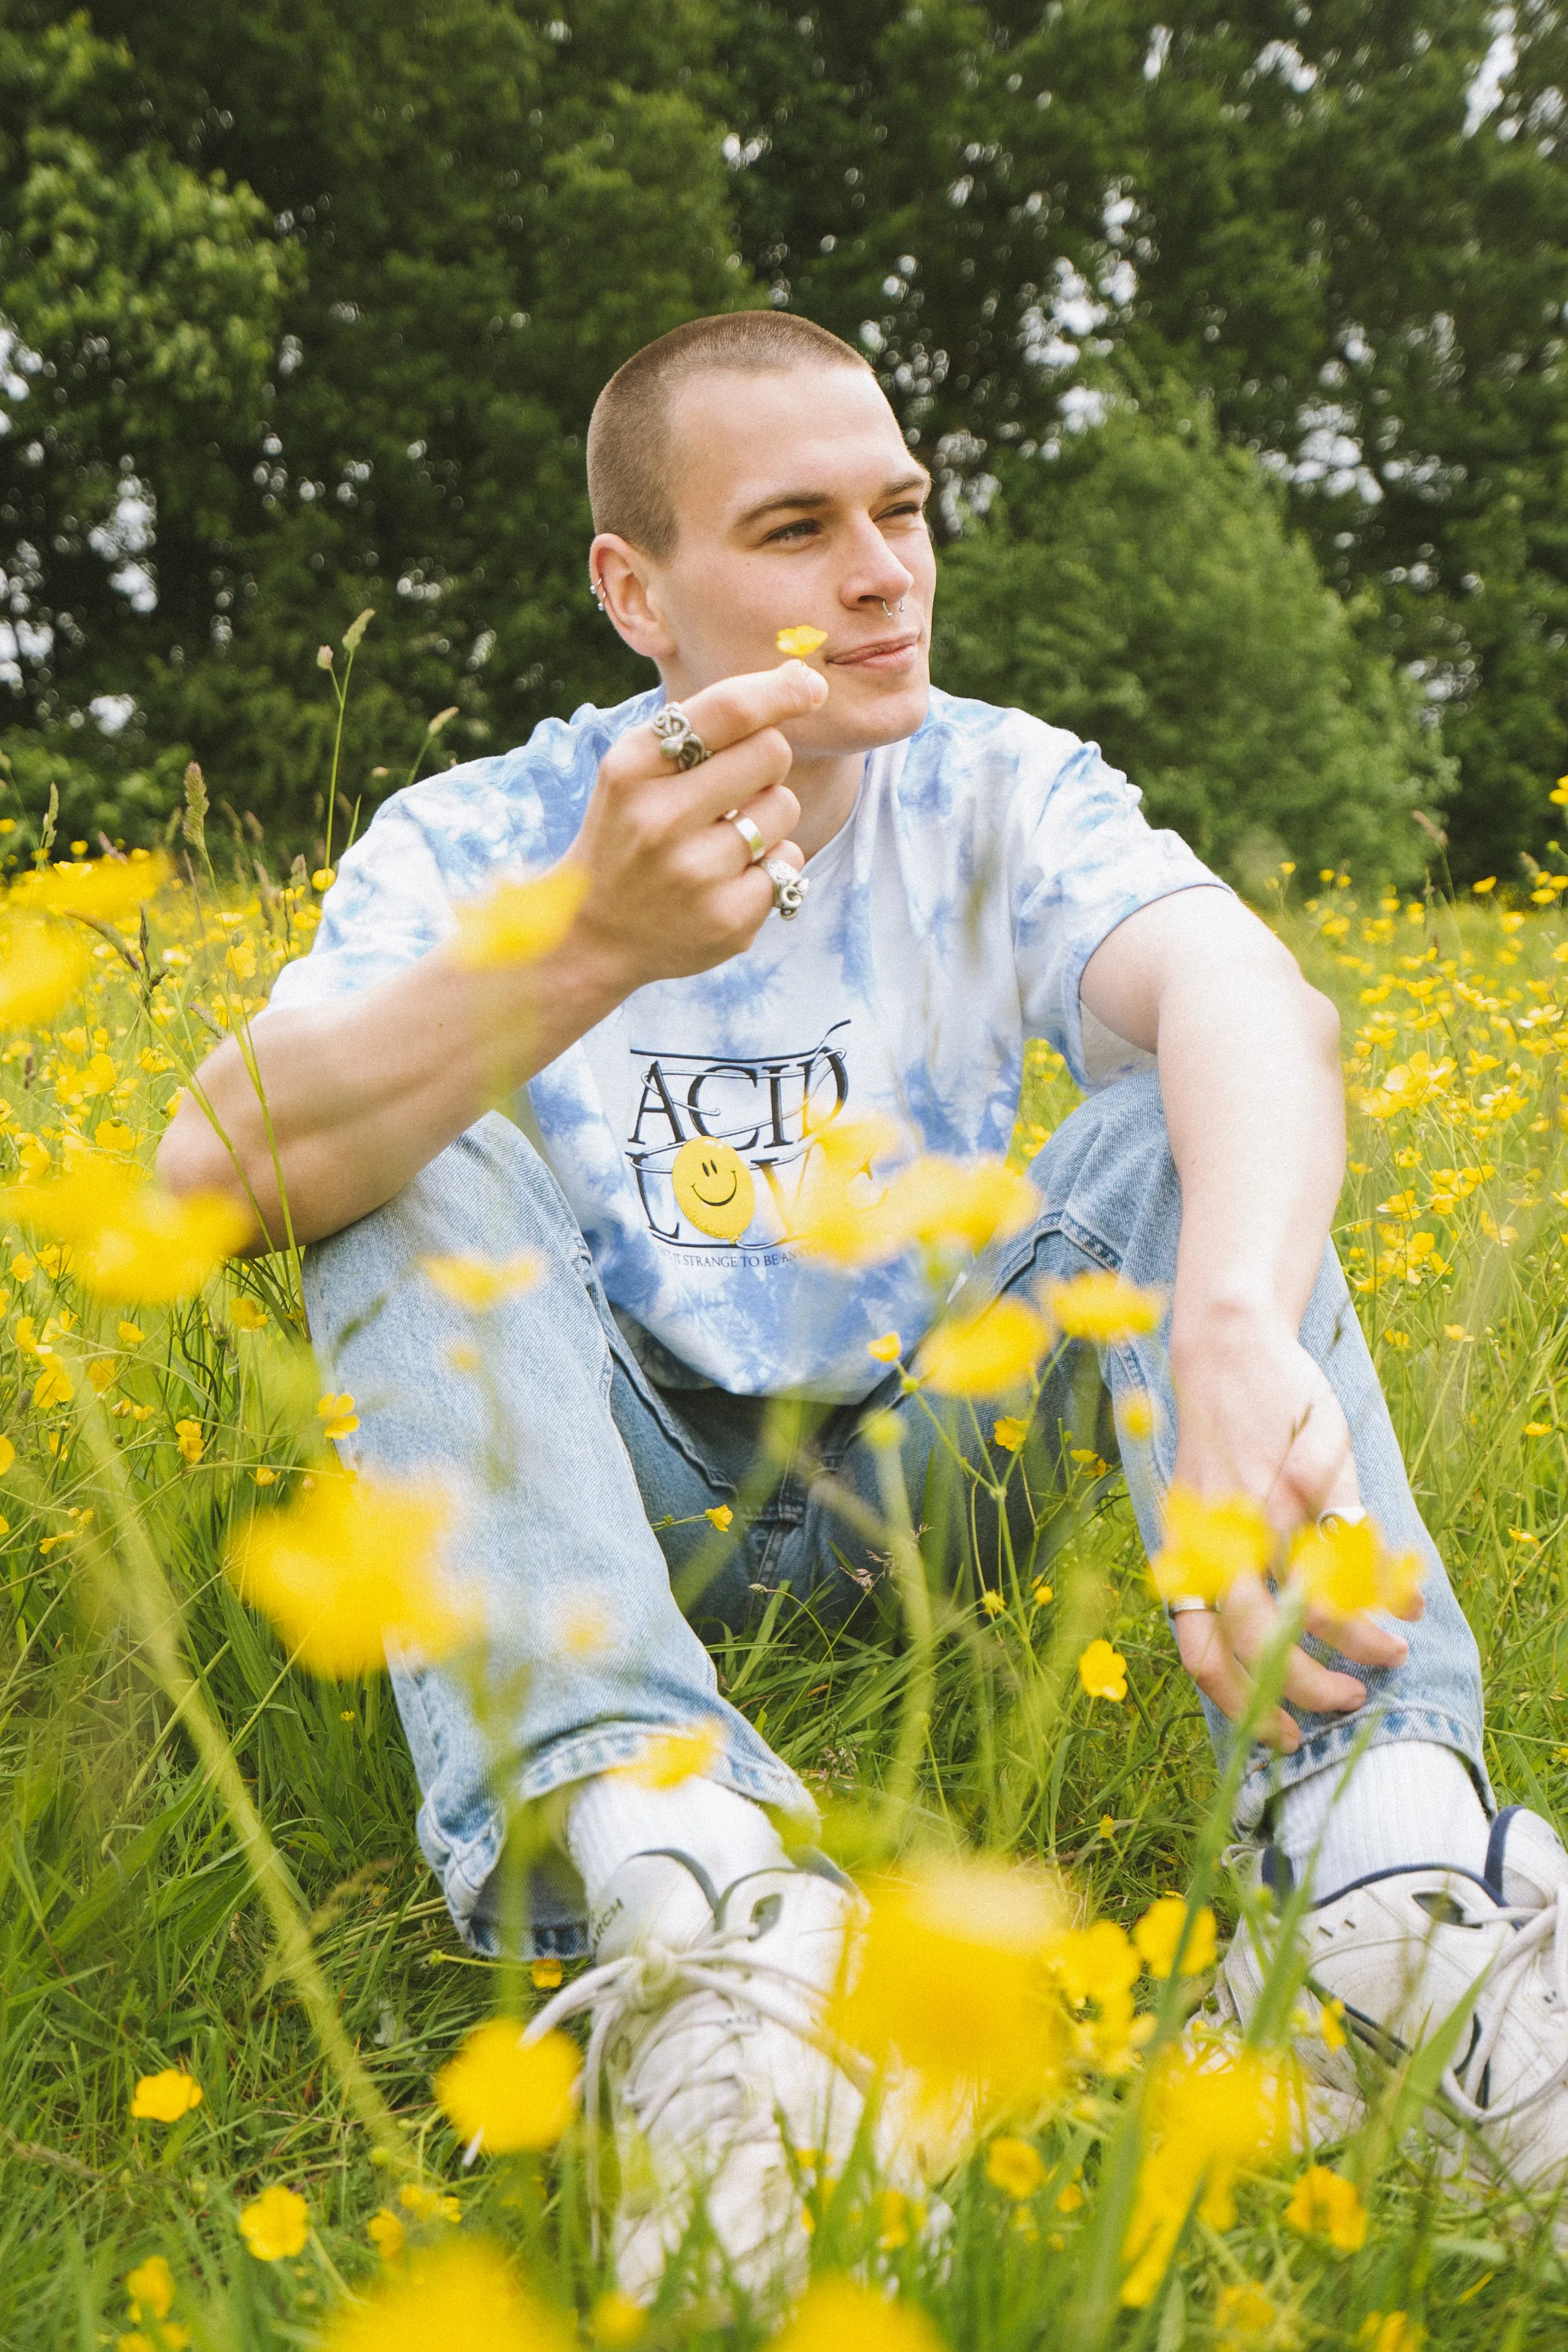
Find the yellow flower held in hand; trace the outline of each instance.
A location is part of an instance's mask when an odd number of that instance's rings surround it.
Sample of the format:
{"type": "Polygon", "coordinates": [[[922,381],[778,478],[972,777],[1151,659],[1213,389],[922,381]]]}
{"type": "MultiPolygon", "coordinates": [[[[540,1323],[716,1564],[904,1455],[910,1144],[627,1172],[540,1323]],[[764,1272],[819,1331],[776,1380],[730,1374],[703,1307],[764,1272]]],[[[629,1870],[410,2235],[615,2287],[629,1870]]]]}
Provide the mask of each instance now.
{"type": "Polygon", "coordinates": [[[1022,1300],[1004,1294],[976,1315],[938,1325],[924,1342],[916,1370],[936,1393],[969,1398],[992,1396],[1019,1386],[1031,1376],[1048,1345],[1049,1334],[1042,1318],[1022,1300]]]}
{"type": "Polygon", "coordinates": [[[723,1752],[723,1726],[713,1717],[674,1731],[650,1735],[637,1761],[617,1769],[623,1776],[653,1789],[673,1788],[692,1778],[706,1776],[723,1752]]]}
{"type": "Polygon", "coordinates": [[[1165,1300],[1159,1292],[1140,1287],[1112,1273],[1088,1273],[1066,1282],[1041,1285],[1041,1302],[1057,1328],[1068,1337],[1107,1347],[1157,1330],[1164,1313],[1165,1300]]]}
{"type": "Polygon", "coordinates": [[[133,2118],[172,2124],[203,2102],[204,2094],[199,2084],[183,2070],[171,2069],[139,2078],[134,2088],[130,2112],[133,2118]]]}
{"type": "Polygon", "coordinates": [[[551,951],[567,937],[587,894],[590,879],[587,867],[569,859],[532,880],[497,883],[485,897],[458,908],[455,952],[459,962],[472,970],[503,968],[534,961],[551,951]]]}
{"type": "Polygon", "coordinates": [[[804,659],[827,641],[827,632],[808,625],[798,625],[779,629],[775,639],[777,650],[787,656],[804,659]]]}
{"type": "MultiPolygon", "coordinates": [[[[1176,1950],[1186,1927],[1188,1906],[1181,1897],[1173,1895],[1158,1898],[1134,1927],[1132,1939],[1153,1976],[1160,1979],[1168,1979],[1175,1965],[1176,1950]]],[[[1181,1971],[1184,1976],[1200,1974],[1214,1965],[1217,1955],[1216,1920],[1213,1912],[1205,1906],[1196,1916],[1182,1958],[1181,1971]]]]}
{"type": "Polygon", "coordinates": [[[1175,1483],[1166,1495],[1165,1543],[1150,1562],[1151,1575],[1162,1599],[1190,1597],[1218,1604],[1240,1575],[1261,1570],[1269,1559],[1275,1539],[1260,1503],[1244,1495],[1207,1498],[1175,1483]]]}
{"type": "Polygon", "coordinates": [[[256,2259],[269,2263],[294,2257],[305,2248],[309,2233],[308,2209],[305,2199],[294,2190],[275,2182],[239,2211],[238,2227],[249,2251],[256,2259]]]}
{"type": "Polygon", "coordinates": [[[340,2304],[319,2343],[320,2352],[447,2352],[447,2347],[461,2347],[461,2352],[570,2352],[577,2333],[534,2298],[497,2246],[465,2234],[437,2247],[412,2249],[363,2297],[340,2304]]]}
{"type": "Polygon", "coordinates": [[[988,2181],[1019,2202],[1036,2194],[1046,2178],[1046,2167],[1037,2148],[1030,2142],[1015,2137],[1003,2137],[993,2140],[987,2153],[986,2172],[988,2181]]]}
{"type": "Polygon", "coordinates": [[[1301,2234],[1324,2236],[1338,2252],[1357,2252],[1365,2242],[1369,2220],[1354,2184],[1332,2169],[1314,2163],[1299,2178],[1283,2216],[1288,2225],[1301,2234]]]}
{"type": "Polygon", "coordinates": [[[1125,1698],[1127,1686],[1125,1660],[1106,1639],[1098,1638],[1088,1645],[1076,1663],[1079,1678],[1085,1692],[1091,1698],[1103,1698],[1119,1703],[1125,1698]]]}
{"type": "Polygon", "coordinates": [[[478,2140],[486,2152],[496,2155],[554,2146],[572,2120],[582,2061],[575,2043],[564,2033],[551,2032],[532,2043],[524,2042],[521,2024],[496,2018],[471,2031],[458,2053],[436,2074],[435,2097],[465,2141],[478,2140]]]}
{"type": "Polygon", "coordinates": [[[340,1678],[381,1668],[388,1639],[433,1659],[448,1655],[473,1638],[476,1620],[441,1582],[434,1554],[447,1508],[436,1489],[329,1469],[316,1472],[314,1485],[280,1510],[256,1512],[228,1553],[227,1569],[244,1600],[270,1616],[301,1664],[322,1676],[340,1678]]]}
{"type": "Polygon", "coordinates": [[[527,1290],[538,1280],[543,1264],[537,1253],[524,1252],[504,1262],[473,1255],[424,1255],[418,1261],[421,1270],[439,1291],[455,1303],[475,1312],[485,1312],[503,1299],[527,1290]]]}
{"type": "Polygon", "coordinates": [[[839,2276],[825,2276],[814,2281],[789,2321],[773,2343],[772,2352],[941,2352],[941,2339],[925,2314],[904,2300],[891,2300],[878,2289],[839,2276]]]}

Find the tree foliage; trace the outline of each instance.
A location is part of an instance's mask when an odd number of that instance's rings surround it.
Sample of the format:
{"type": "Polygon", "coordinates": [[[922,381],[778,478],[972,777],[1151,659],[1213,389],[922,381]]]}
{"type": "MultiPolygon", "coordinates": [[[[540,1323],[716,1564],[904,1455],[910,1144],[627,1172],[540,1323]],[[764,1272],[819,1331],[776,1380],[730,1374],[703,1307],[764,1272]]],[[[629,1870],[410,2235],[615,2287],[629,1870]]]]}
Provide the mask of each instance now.
{"type": "MultiPolygon", "coordinates": [[[[1545,787],[1567,761],[1564,302],[1568,297],[1568,198],[1562,148],[1568,34],[1560,0],[1501,14],[1479,0],[871,0],[838,12],[788,0],[559,0],[547,15],[510,0],[384,0],[373,10],[329,10],[321,1],[5,0],[0,6],[0,304],[10,337],[0,391],[0,525],[16,740],[146,796],[150,747],[197,753],[235,798],[306,828],[329,713],[311,658],[366,604],[377,609],[358,676],[350,786],[373,795],[417,747],[431,712],[458,703],[442,755],[516,740],[544,713],[637,681],[586,599],[581,438],[593,392],[621,357],[680,316],[758,299],[796,306],[873,353],[909,435],[943,477],[949,533],[987,477],[1006,478],[1009,532],[1110,474],[1019,470],[1100,393],[1127,401],[1176,375],[1203,398],[1219,437],[1278,475],[1290,530],[1311,547],[1367,655],[1385,654],[1438,712],[1460,775],[1449,818],[1461,863],[1489,870],[1542,843],[1545,787]]],[[[1388,753],[1412,738],[1386,685],[1388,753]]],[[[1370,667],[1344,696],[1374,725],[1370,667]]]]}

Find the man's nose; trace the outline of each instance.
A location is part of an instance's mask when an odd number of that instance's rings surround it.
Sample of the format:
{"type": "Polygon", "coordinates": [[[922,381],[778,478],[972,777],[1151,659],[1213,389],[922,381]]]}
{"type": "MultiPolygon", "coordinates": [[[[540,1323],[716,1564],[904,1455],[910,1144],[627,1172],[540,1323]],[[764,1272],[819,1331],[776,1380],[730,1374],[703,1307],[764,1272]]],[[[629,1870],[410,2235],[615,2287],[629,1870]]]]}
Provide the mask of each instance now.
{"type": "Polygon", "coordinates": [[[914,574],[899,560],[873,523],[867,521],[862,547],[857,549],[857,560],[851,568],[844,583],[843,602],[852,606],[871,603],[894,606],[914,586],[914,574]]]}

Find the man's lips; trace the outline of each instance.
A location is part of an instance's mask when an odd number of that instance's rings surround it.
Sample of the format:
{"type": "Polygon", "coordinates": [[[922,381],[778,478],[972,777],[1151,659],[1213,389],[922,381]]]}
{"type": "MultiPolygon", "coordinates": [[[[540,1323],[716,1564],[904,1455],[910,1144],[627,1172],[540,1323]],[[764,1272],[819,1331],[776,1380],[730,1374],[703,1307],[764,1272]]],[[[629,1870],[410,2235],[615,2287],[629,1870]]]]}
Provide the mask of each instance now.
{"type": "Polygon", "coordinates": [[[866,645],[852,647],[826,656],[827,666],[845,667],[879,667],[894,664],[920,643],[920,632],[915,630],[873,641],[866,645]]]}

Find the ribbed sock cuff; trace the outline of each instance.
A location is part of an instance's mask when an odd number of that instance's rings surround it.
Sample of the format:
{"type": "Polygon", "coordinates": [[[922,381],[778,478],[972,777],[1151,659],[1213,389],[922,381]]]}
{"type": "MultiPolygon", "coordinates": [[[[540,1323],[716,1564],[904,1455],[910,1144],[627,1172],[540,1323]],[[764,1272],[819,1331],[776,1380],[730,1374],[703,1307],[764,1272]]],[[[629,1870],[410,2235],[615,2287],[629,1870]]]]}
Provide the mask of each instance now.
{"type": "Polygon", "coordinates": [[[1432,1863],[1483,1874],[1489,1837],[1489,1822],[1468,1768],[1456,1751],[1428,1741],[1394,1740],[1374,1745],[1348,1766],[1340,1761],[1291,1786],[1281,1798],[1274,1840],[1286,1853],[1299,1879],[1311,1876],[1315,1896],[1322,1900],[1355,1880],[1392,1869],[1432,1863]]]}
{"type": "Polygon", "coordinates": [[[572,1798],[567,1811],[563,1841],[585,1885],[591,1912],[596,1910],[608,1879],[632,1854],[674,1848],[696,1860],[720,1892],[741,1875],[783,1863],[786,1850],[770,1819],[760,1806],[712,1780],[694,1778],[669,1789],[651,1790],[626,1775],[612,1771],[586,1780],[572,1798]]]}

